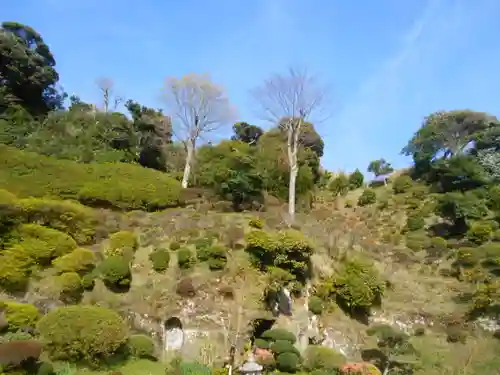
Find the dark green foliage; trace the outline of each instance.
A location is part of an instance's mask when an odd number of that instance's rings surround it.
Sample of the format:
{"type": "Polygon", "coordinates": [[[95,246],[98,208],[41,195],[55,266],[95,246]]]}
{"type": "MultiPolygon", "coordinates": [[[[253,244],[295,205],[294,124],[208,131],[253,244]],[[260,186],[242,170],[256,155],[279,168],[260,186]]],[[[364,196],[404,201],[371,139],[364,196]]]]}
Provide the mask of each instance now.
{"type": "Polygon", "coordinates": [[[218,270],[222,269],[226,266],[227,260],[227,256],[225,248],[219,245],[214,245],[207,248],[202,248],[197,251],[197,257],[200,261],[207,262],[210,269],[213,270],[218,270]]]}
{"type": "Polygon", "coordinates": [[[232,140],[239,141],[246,143],[250,145],[255,145],[264,132],[259,126],[251,125],[245,122],[238,122],[233,125],[233,130],[234,134],[231,138],[232,140]]]}
{"type": "Polygon", "coordinates": [[[256,338],[254,342],[255,347],[263,349],[269,349],[270,345],[270,344],[267,340],[259,338],[256,338]]]}
{"type": "Polygon", "coordinates": [[[194,256],[193,252],[188,248],[182,248],[178,250],[177,255],[177,260],[179,268],[183,269],[187,269],[191,267],[196,263],[196,259],[194,256]]]}
{"type": "Polygon", "coordinates": [[[375,203],[377,199],[376,193],[373,189],[367,188],[369,189],[365,189],[361,195],[358,200],[358,205],[360,206],[364,206],[369,205],[375,203]]]}
{"type": "Polygon", "coordinates": [[[38,367],[37,374],[35,375],[51,375],[55,374],[55,371],[53,365],[49,362],[42,362],[38,367]]]}
{"type": "Polygon", "coordinates": [[[81,280],[82,287],[86,290],[90,291],[93,290],[93,289],[95,285],[95,280],[97,277],[97,272],[91,272],[91,273],[84,275],[81,280]]]}
{"type": "Polygon", "coordinates": [[[114,353],[128,341],[128,330],[126,324],[117,313],[104,307],[92,306],[68,306],[52,310],[38,322],[37,326],[41,339],[53,359],[64,359],[73,361],[84,360],[94,363],[114,353]]]}
{"type": "Polygon", "coordinates": [[[322,346],[315,346],[309,345],[304,354],[304,359],[303,366],[306,371],[310,372],[316,370],[323,370],[329,373],[336,373],[346,362],[346,358],[341,354],[330,348],[322,346]]]}
{"type": "Polygon", "coordinates": [[[0,111],[4,110],[4,105],[20,104],[29,112],[34,115],[42,115],[61,106],[63,98],[58,92],[55,86],[60,78],[55,68],[55,60],[48,46],[44,41],[40,34],[30,27],[16,22],[3,22],[0,31],[0,56],[2,63],[0,67],[0,75],[2,79],[2,102],[6,101],[0,107],[0,111]]]}
{"type": "Polygon", "coordinates": [[[152,264],[153,269],[157,272],[163,272],[168,268],[170,261],[170,254],[168,250],[161,248],[155,250],[149,254],[149,258],[152,264]]]}
{"type": "Polygon", "coordinates": [[[375,160],[371,162],[370,163],[367,169],[367,171],[372,173],[377,177],[381,175],[385,175],[390,173],[394,171],[390,163],[388,163],[385,159],[381,158],[382,159],[375,160]]]}
{"type": "Polygon", "coordinates": [[[412,188],[413,184],[412,178],[406,175],[401,175],[394,179],[394,181],[392,187],[395,194],[400,194],[408,192],[408,191],[412,188]]]}
{"type": "Polygon", "coordinates": [[[283,329],[275,328],[277,329],[273,329],[265,331],[262,335],[262,339],[265,339],[271,341],[287,341],[293,344],[296,342],[296,338],[294,334],[291,332],[283,329]]]}
{"type": "Polygon", "coordinates": [[[416,211],[409,214],[407,218],[406,225],[406,230],[411,231],[415,231],[419,230],[423,228],[425,224],[425,221],[423,216],[420,212],[416,211]]]}
{"type": "Polygon", "coordinates": [[[315,296],[311,296],[309,300],[309,311],[316,315],[321,315],[323,311],[324,305],[323,307],[323,302],[320,297],[315,296]]]}
{"type": "Polygon", "coordinates": [[[99,271],[102,278],[104,282],[112,286],[121,287],[126,287],[130,285],[132,276],[130,268],[129,263],[125,258],[118,256],[110,256],[103,261],[99,266],[99,271]]]}
{"type": "Polygon", "coordinates": [[[152,210],[177,205],[179,201],[181,187],[179,182],[165,175],[150,169],[128,164],[113,163],[107,164],[96,164],[92,163],[84,165],[69,161],[57,159],[0,145],[0,159],[4,161],[0,166],[0,180],[5,188],[20,197],[32,196],[36,197],[53,196],[64,198],[78,199],[86,204],[125,209],[137,209],[152,210]],[[38,173],[41,169],[45,173],[38,173]]]}
{"type": "Polygon", "coordinates": [[[300,352],[295,347],[291,341],[283,340],[278,340],[274,342],[270,345],[270,347],[271,351],[276,355],[274,356],[278,356],[283,353],[293,353],[297,355],[298,356],[300,356],[300,352]]]}
{"type": "Polygon", "coordinates": [[[170,250],[174,251],[178,250],[181,246],[178,242],[172,242],[169,247],[170,249],[170,250]]]}
{"type": "Polygon", "coordinates": [[[334,280],[336,294],[342,306],[351,311],[368,311],[373,305],[378,303],[385,291],[385,286],[379,275],[372,265],[359,261],[351,260],[344,264],[341,271],[334,280]]]}
{"type": "Polygon", "coordinates": [[[139,358],[153,358],[155,354],[155,344],[153,340],[149,336],[143,335],[133,335],[128,338],[127,346],[128,352],[132,357],[139,358]]]}
{"type": "Polygon", "coordinates": [[[486,215],[487,215],[488,211],[485,201],[481,200],[473,191],[468,191],[464,193],[456,192],[447,193],[439,196],[436,208],[436,213],[444,218],[448,219],[454,223],[454,230],[458,233],[464,233],[467,229],[469,220],[474,219],[480,219],[486,215]]]}
{"type": "Polygon", "coordinates": [[[364,182],[364,176],[359,169],[356,169],[353,173],[349,175],[348,184],[349,182],[349,188],[352,190],[362,187],[364,182]]]}
{"type": "Polygon", "coordinates": [[[292,373],[296,372],[299,366],[300,359],[301,358],[294,353],[290,352],[286,352],[277,356],[276,361],[276,365],[278,369],[282,372],[285,372],[292,373]]]}
{"type": "Polygon", "coordinates": [[[249,145],[243,142],[233,141],[224,141],[216,146],[208,146],[200,148],[197,154],[199,179],[201,185],[212,188],[221,198],[231,201],[235,210],[241,210],[244,206],[252,203],[253,200],[258,201],[262,200],[262,192],[264,185],[263,177],[256,170],[256,164],[254,153],[249,145]]]}

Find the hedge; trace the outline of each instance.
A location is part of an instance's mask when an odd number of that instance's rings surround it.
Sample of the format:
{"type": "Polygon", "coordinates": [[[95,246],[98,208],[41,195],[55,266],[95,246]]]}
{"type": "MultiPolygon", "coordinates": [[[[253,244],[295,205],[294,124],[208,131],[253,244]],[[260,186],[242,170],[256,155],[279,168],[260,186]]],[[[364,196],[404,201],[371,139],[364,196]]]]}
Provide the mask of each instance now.
{"type": "Polygon", "coordinates": [[[95,164],[97,163],[81,164],[66,160],[59,159],[0,145],[0,188],[6,189],[19,197],[38,197],[74,199],[88,205],[130,210],[138,209],[153,210],[179,205],[180,201],[181,186],[179,182],[166,174],[150,169],[131,164],[117,163],[95,164]]]}
{"type": "Polygon", "coordinates": [[[107,308],[96,306],[83,306],[79,305],[61,307],[50,311],[38,322],[37,327],[41,339],[53,359],[63,359],[75,361],[84,360],[94,363],[100,359],[108,357],[114,353],[128,341],[128,329],[126,324],[117,313],[107,308]]]}

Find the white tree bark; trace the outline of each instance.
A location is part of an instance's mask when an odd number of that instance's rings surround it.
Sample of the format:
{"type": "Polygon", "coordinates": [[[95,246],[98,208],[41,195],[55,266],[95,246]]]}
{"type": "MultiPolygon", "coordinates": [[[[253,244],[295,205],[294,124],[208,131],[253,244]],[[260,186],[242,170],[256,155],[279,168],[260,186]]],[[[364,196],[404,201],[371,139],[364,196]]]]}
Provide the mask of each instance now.
{"type": "Polygon", "coordinates": [[[182,188],[187,188],[188,186],[191,169],[192,162],[194,154],[195,146],[195,142],[189,141],[187,143],[187,152],[183,177],[181,184],[182,188]]]}

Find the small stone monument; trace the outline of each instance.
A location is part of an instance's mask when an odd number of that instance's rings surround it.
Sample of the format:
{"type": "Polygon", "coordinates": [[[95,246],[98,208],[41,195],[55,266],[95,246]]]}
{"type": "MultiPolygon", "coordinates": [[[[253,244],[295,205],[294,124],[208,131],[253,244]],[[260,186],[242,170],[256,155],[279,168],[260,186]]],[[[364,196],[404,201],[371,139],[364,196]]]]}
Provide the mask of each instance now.
{"type": "Polygon", "coordinates": [[[243,375],[260,375],[262,374],[263,366],[256,363],[254,356],[252,351],[249,356],[248,360],[241,366],[240,365],[239,372],[243,375]]]}

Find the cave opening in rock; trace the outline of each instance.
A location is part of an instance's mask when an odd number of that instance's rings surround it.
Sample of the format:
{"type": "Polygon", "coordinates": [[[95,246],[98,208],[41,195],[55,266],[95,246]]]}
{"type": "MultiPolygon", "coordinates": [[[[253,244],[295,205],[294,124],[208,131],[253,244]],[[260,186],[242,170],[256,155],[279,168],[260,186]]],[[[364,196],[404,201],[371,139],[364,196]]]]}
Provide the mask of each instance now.
{"type": "Polygon", "coordinates": [[[276,321],[277,320],[271,319],[256,319],[252,321],[251,341],[253,345],[255,339],[260,338],[264,332],[272,328],[276,321]]]}
{"type": "Polygon", "coordinates": [[[183,328],[183,326],[181,320],[177,317],[173,316],[175,317],[171,317],[166,320],[165,319],[164,326],[166,331],[169,331],[173,329],[178,329],[182,330],[183,328]]]}

